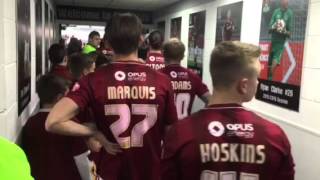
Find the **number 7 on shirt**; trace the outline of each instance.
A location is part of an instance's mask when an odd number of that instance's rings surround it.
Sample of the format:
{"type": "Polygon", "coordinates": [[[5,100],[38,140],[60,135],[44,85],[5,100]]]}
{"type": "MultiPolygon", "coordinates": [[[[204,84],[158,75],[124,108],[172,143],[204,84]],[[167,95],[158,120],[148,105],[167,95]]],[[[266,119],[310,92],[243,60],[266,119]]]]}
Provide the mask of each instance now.
{"type": "Polygon", "coordinates": [[[122,148],[127,149],[133,147],[143,147],[143,137],[155,124],[157,120],[157,105],[149,104],[132,104],[131,106],[132,112],[127,104],[114,104],[110,105],[105,105],[105,116],[116,115],[120,116],[118,120],[111,124],[110,128],[116,140],[122,148]],[[131,121],[131,115],[145,115],[145,118],[141,121],[134,125],[131,131],[131,136],[125,137],[120,137],[120,135],[128,129],[130,125],[131,121]]]}

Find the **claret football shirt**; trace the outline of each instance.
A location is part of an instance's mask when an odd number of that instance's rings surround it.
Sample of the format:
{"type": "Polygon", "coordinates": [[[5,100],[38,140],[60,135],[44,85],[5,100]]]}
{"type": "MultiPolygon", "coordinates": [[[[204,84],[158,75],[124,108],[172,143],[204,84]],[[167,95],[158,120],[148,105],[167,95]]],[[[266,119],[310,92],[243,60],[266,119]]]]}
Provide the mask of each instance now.
{"type": "Polygon", "coordinates": [[[173,88],[175,96],[175,101],[178,115],[178,119],[182,119],[190,115],[194,99],[196,95],[200,97],[206,93],[210,92],[209,91],[207,87],[198,76],[190,70],[181,66],[178,64],[170,64],[160,71],[161,72],[167,75],[171,80],[171,84],[173,88]]]}
{"type": "Polygon", "coordinates": [[[163,163],[163,180],[209,180],[213,179],[218,180],[294,180],[294,165],[289,142],[284,132],[279,126],[264,119],[236,104],[226,104],[224,105],[214,105],[204,109],[177,123],[171,128],[166,137],[164,142],[163,163]]]}
{"type": "Polygon", "coordinates": [[[79,81],[79,88],[68,95],[79,107],[80,109],[91,108],[95,118],[94,120],[99,130],[105,135],[108,140],[118,143],[123,148],[123,153],[114,156],[104,153],[101,157],[101,162],[97,165],[98,173],[104,179],[113,180],[156,180],[160,179],[160,167],[161,141],[164,135],[165,127],[171,124],[177,120],[177,115],[174,100],[173,92],[169,78],[167,76],[148,67],[143,63],[128,61],[118,61],[99,69],[95,72],[90,74],[79,81]]]}
{"type": "Polygon", "coordinates": [[[146,63],[146,65],[150,67],[155,70],[160,70],[164,68],[165,67],[163,54],[158,52],[150,52],[150,50],[147,54],[146,63]]]}

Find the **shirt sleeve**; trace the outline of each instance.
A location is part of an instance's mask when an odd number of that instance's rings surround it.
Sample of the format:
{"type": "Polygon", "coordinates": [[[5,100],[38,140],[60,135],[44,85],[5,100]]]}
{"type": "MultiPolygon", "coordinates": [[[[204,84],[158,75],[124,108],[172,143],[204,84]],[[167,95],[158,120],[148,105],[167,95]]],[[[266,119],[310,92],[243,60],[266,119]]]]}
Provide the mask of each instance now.
{"type": "Polygon", "coordinates": [[[91,100],[91,97],[93,97],[92,92],[92,91],[90,88],[89,80],[89,76],[84,76],[79,82],[75,84],[72,90],[68,93],[67,97],[74,101],[79,107],[80,109],[80,111],[84,111],[87,106],[88,106],[91,100]]]}
{"type": "Polygon", "coordinates": [[[293,17],[293,13],[290,9],[289,12],[290,12],[289,15],[287,27],[287,31],[292,32],[292,27],[293,17]]]}
{"type": "Polygon", "coordinates": [[[272,15],[271,19],[269,23],[269,29],[272,29],[272,27],[275,22],[275,18],[278,11],[276,10],[275,10],[272,15]]]}
{"type": "Polygon", "coordinates": [[[207,85],[203,83],[201,79],[198,75],[194,74],[193,73],[194,78],[193,78],[195,82],[196,87],[195,91],[198,97],[200,97],[204,94],[208,92],[209,92],[207,85]]]}
{"type": "Polygon", "coordinates": [[[174,100],[174,92],[172,88],[170,80],[168,78],[166,79],[167,89],[168,89],[167,94],[165,108],[165,120],[167,125],[168,125],[172,124],[178,120],[176,108],[174,100]]]}

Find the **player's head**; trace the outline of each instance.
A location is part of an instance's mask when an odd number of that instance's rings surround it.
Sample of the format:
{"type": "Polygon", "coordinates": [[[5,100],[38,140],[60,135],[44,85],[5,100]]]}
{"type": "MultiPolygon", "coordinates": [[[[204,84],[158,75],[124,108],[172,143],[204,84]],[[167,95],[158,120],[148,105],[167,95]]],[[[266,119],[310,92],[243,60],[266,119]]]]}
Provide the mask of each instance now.
{"type": "Polygon", "coordinates": [[[261,67],[258,59],[260,55],[260,49],[258,46],[246,43],[242,43],[237,41],[226,41],[217,45],[212,52],[211,57],[210,67],[210,71],[212,79],[214,90],[220,92],[231,92],[237,95],[237,97],[240,97],[242,102],[250,101],[256,92],[258,82],[257,81],[258,75],[259,77],[261,67]]]}
{"type": "Polygon", "coordinates": [[[66,62],[66,51],[64,47],[59,44],[52,44],[49,49],[48,52],[50,62],[54,65],[56,65],[64,62],[65,60],[66,62]]]}
{"type": "Polygon", "coordinates": [[[113,16],[111,24],[107,31],[108,40],[111,46],[115,53],[116,54],[124,55],[128,55],[137,51],[138,49],[139,43],[142,42],[142,27],[143,27],[140,19],[135,15],[128,13],[124,13],[126,14],[117,14],[113,16]]]}
{"type": "Polygon", "coordinates": [[[93,32],[90,32],[88,41],[89,43],[97,48],[99,47],[101,40],[99,32],[95,31],[91,31],[93,32]]]}
{"type": "Polygon", "coordinates": [[[185,48],[184,44],[178,39],[177,38],[173,38],[166,42],[164,43],[163,48],[163,53],[166,64],[167,63],[173,62],[180,63],[180,61],[184,58],[185,48]]]}
{"type": "Polygon", "coordinates": [[[148,37],[150,47],[152,48],[150,49],[156,50],[160,50],[162,48],[163,42],[163,37],[161,32],[157,30],[153,31],[152,31],[148,37]]]}
{"type": "Polygon", "coordinates": [[[78,80],[83,76],[88,74],[94,71],[95,69],[95,65],[94,56],[93,56],[86,54],[77,53],[72,55],[71,55],[69,60],[68,62],[68,66],[71,73],[74,78],[78,80]]]}
{"type": "Polygon", "coordinates": [[[58,76],[52,74],[48,74],[42,76],[37,84],[37,92],[40,100],[40,104],[43,105],[53,105],[67,93],[69,89],[70,83],[69,81],[62,78],[58,76]]]}
{"type": "Polygon", "coordinates": [[[108,56],[102,53],[98,53],[97,56],[95,64],[96,64],[96,68],[99,68],[107,65],[111,63],[112,59],[111,61],[111,56],[108,56]]]}
{"type": "Polygon", "coordinates": [[[72,55],[72,54],[81,52],[82,48],[81,46],[82,46],[81,42],[77,39],[75,38],[71,38],[69,43],[67,49],[68,56],[72,55]]]}
{"type": "Polygon", "coordinates": [[[289,2],[288,1],[290,0],[281,0],[281,5],[282,9],[287,9],[288,7],[289,2]]]}

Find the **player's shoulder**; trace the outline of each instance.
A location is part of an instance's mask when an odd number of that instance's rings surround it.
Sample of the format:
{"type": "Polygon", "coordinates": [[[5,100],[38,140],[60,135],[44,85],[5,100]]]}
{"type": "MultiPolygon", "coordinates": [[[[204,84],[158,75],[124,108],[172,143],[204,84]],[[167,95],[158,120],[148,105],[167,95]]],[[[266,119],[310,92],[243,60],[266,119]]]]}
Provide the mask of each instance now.
{"type": "Polygon", "coordinates": [[[177,144],[183,144],[187,142],[192,141],[195,137],[193,133],[192,119],[190,117],[184,118],[186,119],[176,121],[171,127],[168,134],[171,138],[175,138],[177,144]]]}
{"type": "Polygon", "coordinates": [[[40,121],[45,121],[49,113],[49,111],[47,112],[45,112],[41,110],[40,111],[31,116],[27,121],[25,125],[27,125],[39,122],[40,121]]]}
{"type": "Polygon", "coordinates": [[[255,117],[255,126],[257,126],[264,130],[266,136],[268,136],[276,139],[276,137],[283,137],[284,133],[283,129],[277,124],[268,119],[265,118],[253,112],[251,112],[253,117],[254,115],[255,117]]]}
{"type": "Polygon", "coordinates": [[[281,12],[281,8],[279,7],[280,8],[276,8],[274,11],[274,13],[278,13],[281,12]]]}
{"type": "Polygon", "coordinates": [[[287,11],[290,15],[293,15],[293,10],[290,8],[288,8],[287,11]]]}

